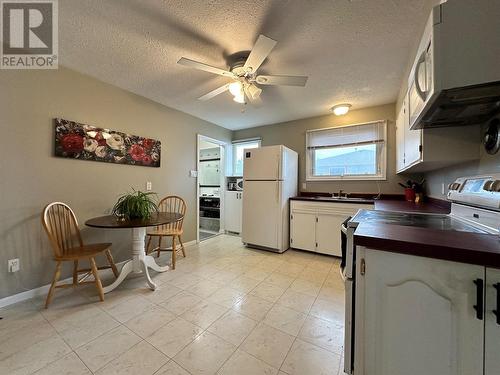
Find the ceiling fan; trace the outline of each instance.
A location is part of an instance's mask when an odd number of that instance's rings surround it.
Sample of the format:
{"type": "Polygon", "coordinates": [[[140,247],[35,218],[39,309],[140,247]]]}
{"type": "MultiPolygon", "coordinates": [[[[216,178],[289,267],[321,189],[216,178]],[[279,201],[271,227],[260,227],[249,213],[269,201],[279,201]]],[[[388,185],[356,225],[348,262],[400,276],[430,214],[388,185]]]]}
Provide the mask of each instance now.
{"type": "Polygon", "coordinates": [[[233,82],[228,83],[198,98],[198,100],[205,101],[210,99],[224,92],[229,91],[234,96],[233,100],[238,103],[246,104],[248,99],[251,104],[257,106],[261,106],[261,100],[260,96],[262,89],[257,85],[305,86],[308,76],[264,75],[257,75],[257,71],[275,46],[277,42],[274,40],[263,35],[260,35],[251,51],[246,51],[238,52],[227,57],[227,62],[230,70],[225,70],[183,57],[177,62],[179,64],[200,70],[230,78],[233,82]]]}

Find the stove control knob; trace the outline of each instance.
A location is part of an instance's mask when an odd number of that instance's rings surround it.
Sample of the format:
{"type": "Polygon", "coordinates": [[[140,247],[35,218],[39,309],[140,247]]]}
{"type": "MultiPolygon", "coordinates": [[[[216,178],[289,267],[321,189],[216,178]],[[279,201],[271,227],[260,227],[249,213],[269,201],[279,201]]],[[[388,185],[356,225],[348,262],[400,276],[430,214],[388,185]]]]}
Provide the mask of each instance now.
{"type": "Polygon", "coordinates": [[[458,190],[460,187],[460,183],[458,183],[454,182],[456,183],[451,183],[449,186],[449,190],[458,190]]]}
{"type": "Polygon", "coordinates": [[[491,189],[490,187],[490,191],[495,192],[500,192],[500,180],[495,180],[492,184],[491,189]]]}

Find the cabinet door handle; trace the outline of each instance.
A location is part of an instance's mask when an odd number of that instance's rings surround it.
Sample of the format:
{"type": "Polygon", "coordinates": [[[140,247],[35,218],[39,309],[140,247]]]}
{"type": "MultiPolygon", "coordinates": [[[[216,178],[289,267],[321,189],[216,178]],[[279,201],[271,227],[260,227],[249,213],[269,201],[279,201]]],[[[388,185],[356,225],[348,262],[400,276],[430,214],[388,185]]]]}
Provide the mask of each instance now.
{"type": "Polygon", "coordinates": [[[472,307],[476,310],[476,318],[480,320],[483,320],[484,301],[483,299],[484,285],[484,281],[483,280],[478,278],[473,281],[476,286],[476,303],[477,304],[472,307]]]}
{"type": "Polygon", "coordinates": [[[497,309],[493,310],[493,313],[496,317],[496,322],[499,326],[500,324],[500,283],[495,283],[497,284],[493,284],[493,286],[496,290],[496,308],[497,309]]]}

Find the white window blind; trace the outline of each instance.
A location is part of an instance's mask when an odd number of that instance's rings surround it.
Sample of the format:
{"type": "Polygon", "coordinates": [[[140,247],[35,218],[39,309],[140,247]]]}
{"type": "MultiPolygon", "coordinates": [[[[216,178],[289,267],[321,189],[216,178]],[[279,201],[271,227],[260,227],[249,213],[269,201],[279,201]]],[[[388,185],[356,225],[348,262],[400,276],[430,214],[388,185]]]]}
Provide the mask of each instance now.
{"type": "Polygon", "coordinates": [[[386,144],[387,128],[386,121],[376,121],[372,122],[325,129],[310,130],[306,132],[306,179],[311,181],[318,180],[382,180],[386,178],[386,144]]]}
{"type": "Polygon", "coordinates": [[[381,121],[372,123],[347,126],[322,130],[314,130],[308,131],[308,148],[325,148],[371,144],[385,142],[385,121],[381,121]]]}

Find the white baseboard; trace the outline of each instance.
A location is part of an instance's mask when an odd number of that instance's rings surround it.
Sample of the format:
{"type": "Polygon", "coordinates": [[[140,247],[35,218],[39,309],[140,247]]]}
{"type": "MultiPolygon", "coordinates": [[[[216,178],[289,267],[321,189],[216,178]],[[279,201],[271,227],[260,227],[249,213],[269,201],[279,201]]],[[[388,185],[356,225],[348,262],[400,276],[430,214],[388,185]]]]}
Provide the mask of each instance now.
{"type": "MultiPolygon", "coordinates": [[[[33,289],[29,290],[6,297],[0,299],[0,308],[1,308],[20,302],[24,301],[28,299],[40,296],[47,294],[51,284],[49,284],[33,289]]],[[[188,242],[184,243],[185,247],[189,247],[189,246],[197,244],[197,240],[193,240],[188,242]]],[[[72,276],[63,280],[60,280],[59,283],[72,283],[72,276]]],[[[127,261],[123,261],[115,264],[121,265],[127,261]]]]}

